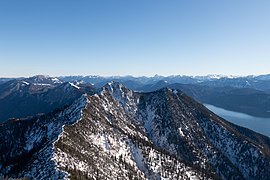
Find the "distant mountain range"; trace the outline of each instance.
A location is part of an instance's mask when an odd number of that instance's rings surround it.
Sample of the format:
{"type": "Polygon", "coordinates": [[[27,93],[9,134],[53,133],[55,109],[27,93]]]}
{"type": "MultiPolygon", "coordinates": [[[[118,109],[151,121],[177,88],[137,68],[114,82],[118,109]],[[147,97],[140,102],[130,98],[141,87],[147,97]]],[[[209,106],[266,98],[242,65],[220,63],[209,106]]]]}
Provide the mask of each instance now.
{"type": "Polygon", "coordinates": [[[9,118],[20,118],[28,116],[32,116],[41,113],[49,113],[55,109],[64,107],[64,106],[72,104],[74,100],[78,99],[82,94],[87,93],[91,94],[95,91],[91,84],[77,81],[71,82],[63,82],[57,78],[53,78],[48,76],[43,76],[39,75],[32,77],[23,79],[19,79],[11,80],[0,85],[0,122],[8,119],[9,118]]]}
{"type": "MultiPolygon", "coordinates": [[[[58,98],[64,100],[62,93],[78,91],[82,94],[75,98],[70,105],[59,108],[49,113],[21,119],[11,119],[0,124],[0,177],[42,179],[265,179],[270,179],[270,138],[228,122],[213,113],[180,90],[166,87],[155,91],[147,92],[140,92],[129,89],[119,82],[111,81],[100,87],[96,87],[92,93],[92,86],[81,83],[62,82],[65,79],[45,78],[50,80],[45,87],[40,88],[45,81],[16,80],[16,85],[10,85],[15,92],[26,89],[22,97],[27,97],[33,94],[42,94],[47,95],[60,88],[60,92],[49,101],[56,102],[58,98]]],[[[158,80],[158,84],[167,84],[158,80]]],[[[3,99],[15,93],[13,91],[3,99]]],[[[12,108],[17,108],[15,103],[12,108]]],[[[40,79],[44,77],[34,77],[40,79]]]]}
{"type": "Polygon", "coordinates": [[[112,81],[112,80],[123,83],[123,84],[133,86],[134,89],[139,89],[146,85],[158,83],[156,82],[161,81],[165,81],[169,84],[177,83],[186,84],[195,84],[206,85],[214,87],[225,87],[227,86],[239,88],[252,88],[265,91],[270,91],[270,83],[266,83],[270,81],[270,74],[266,75],[252,76],[254,75],[246,76],[229,76],[219,75],[197,76],[188,76],[182,75],[166,76],[168,77],[156,75],[152,77],[148,77],[142,76],[143,77],[123,76],[113,76],[109,77],[95,76],[64,76],[59,78],[65,81],[83,80],[90,83],[94,84],[96,87],[100,87],[108,82],[112,81]]]}
{"type": "MultiPolygon", "coordinates": [[[[257,89],[262,90],[270,90],[270,85],[264,83],[267,81],[270,81],[270,74],[265,75],[260,75],[238,76],[215,75],[197,76],[176,75],[168,76],[164,76],[156,75],[152,77],[143,76],[139,77],[129,76],[106,76],[108,77],[102,76],[93,75],[87,76],[61,76],[56,78],[66,81],[71,81],[82,80],[96,85],[101,87],[103,82],[103,85],[113,80],[119,82],[127,82],[129,81],[138,83],[137,86],[142,86],[148,84],[153,84],[161,80],[167,81],[170,84],[174,83],[191,84],[198,84],[205,83],[205,85],[222,86],[244,87],[248,87],[257,89]]],[[[0,78],[0,84],[11,80],[17,79],[18,80],[27,78],[19,77],[17,78],[0,78]]],[[[39,75],[39,76],[47,77],[43,75],[39,75]]]]}
{"type": "Polygon", "coordinates": [[[166,87],[181,90],[191,97],[202,103],[210,104],[222,108],[233,111],[240,112],[259,117],[270,117],[270,75],[250,76],[241,77],[233,76],[212,75],[206,76],[170,76],[166,77],[157,75],[152,77],[112,76],[113,77],[91,76],[74,76],[52,77],[39,75],[28,78],[16,78],[14,79],[0,78],[0,121],[4,121],[10,118],[19,118],[34,115],[38,113],[48,113],[54,109],[63,107],[72,103],[77,98],[83,94],[88,93],[92,94],[109,82],[114,81],[120,82],[128,88],[140,92],[152,92],[166,87]],[[13,107],[16,103],[16,108],[13,107]]]}

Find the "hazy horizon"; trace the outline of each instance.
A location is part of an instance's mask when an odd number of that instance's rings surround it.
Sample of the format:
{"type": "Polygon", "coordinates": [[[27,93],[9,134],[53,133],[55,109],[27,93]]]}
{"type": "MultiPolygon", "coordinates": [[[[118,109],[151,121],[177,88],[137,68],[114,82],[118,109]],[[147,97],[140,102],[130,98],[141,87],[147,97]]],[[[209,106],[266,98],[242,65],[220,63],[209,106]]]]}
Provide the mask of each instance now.
{"type": "Polygon", "coordinates": [[[9,76],[11,77],[5,76],[0,76],[0,78],[27,78],[37,76],[41,76],[58,77],[76,76],[84,76],[82,77],[91,76],[108,77],[130,77],[128,76],[135,77],[151,77],[160,76],[164,77],[177,76],[181,76],[196,77],[213,76],[218,76],[223,77],[221,76],[228,77],[242,77],[253,76],[270,75],[270,73],[266,74],[256,74],[240,75],[236,75],[214,74],[196,75],[177,74],[165,75],[158,74],[150,75],[104,75],[88,74],[84,75],[80,74],[70,75],[58,75],[40,74],[35,74],[27,76],[9,76]]]}

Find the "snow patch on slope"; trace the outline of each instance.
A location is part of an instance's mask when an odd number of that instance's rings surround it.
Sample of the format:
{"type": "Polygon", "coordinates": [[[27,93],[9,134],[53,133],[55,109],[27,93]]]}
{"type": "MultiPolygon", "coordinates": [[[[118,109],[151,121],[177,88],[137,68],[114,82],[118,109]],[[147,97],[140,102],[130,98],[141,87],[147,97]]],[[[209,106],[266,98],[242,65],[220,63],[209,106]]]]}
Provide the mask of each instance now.
{"type": "Polygon", "coordinates": [[[31,84],[27,82],[25,82],[27,81],[23,81],[21,82],[27,85],[31,84]]]}
{"type": "Polygon", "coordinates": [[[107,150],[108,152],[110,148],[109,147],[108,141],[105,133],[100,133],[100,142],[103,148],[103,150],[107,152],[107,150]]]}
{"type": "Polygon", "coordinates": [[[80,87],[70,82],[68,83],[73,87],[77,89],[80,89],[80,87]]]}

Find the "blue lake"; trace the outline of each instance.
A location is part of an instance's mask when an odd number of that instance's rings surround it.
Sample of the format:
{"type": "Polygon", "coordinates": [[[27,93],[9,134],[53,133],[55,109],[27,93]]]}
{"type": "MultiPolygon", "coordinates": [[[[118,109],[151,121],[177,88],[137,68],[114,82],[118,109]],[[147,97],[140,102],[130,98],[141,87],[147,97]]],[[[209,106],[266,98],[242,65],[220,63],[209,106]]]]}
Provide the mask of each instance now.
{"type": "Polygon", "coordinates": [[[217,107],[212,105],[206,104],[203,105],[213,112],[226,120],[238,125],[241,126],[248,128],[252,130],[270,137],[270,118],[264,118],[251,116],[246,114],[232,111],[226,110],[222,108],[217,107]]]}

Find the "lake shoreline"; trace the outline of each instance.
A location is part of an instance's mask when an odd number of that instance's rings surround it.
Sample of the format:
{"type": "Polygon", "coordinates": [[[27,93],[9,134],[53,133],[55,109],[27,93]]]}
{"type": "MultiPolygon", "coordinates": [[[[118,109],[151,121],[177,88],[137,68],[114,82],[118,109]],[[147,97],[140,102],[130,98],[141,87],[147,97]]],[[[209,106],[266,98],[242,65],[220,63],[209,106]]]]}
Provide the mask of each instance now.
{"type": "Polygon", "coordinates": [[[204,104],[204,106],[214,113],[230,122],[240,126],[242,126],[257,132],[267,136],[270,137],[270,118],[264,118],[252,116],[244,113],[236,112],[228,110],[218,107],[208,104],[204,104]]]}

